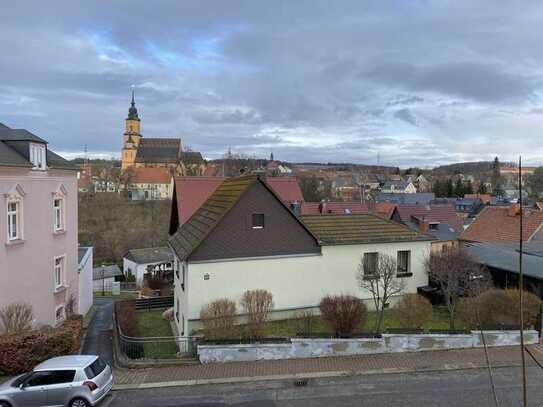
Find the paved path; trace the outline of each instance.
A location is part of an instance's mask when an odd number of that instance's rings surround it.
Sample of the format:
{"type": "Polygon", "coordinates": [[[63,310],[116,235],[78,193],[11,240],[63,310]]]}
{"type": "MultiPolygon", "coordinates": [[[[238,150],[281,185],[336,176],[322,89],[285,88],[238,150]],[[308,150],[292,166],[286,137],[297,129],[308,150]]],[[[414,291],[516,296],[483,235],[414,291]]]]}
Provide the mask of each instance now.
{"type": "MultiPolygon", "coordinates": [[[[486,366],[484,353],[483,349],[464,349],[460,350],[431,351],[373,355],[287,360],[230,363],[138,369],[117,369],[115,373],[115,381],[118,389],[125,385],[139,385],[149,383],[154,383],[184,381],[188,384],[200,381],[226,382],[233,379],[241,381],[246,378],[263,379],[291,375],[307,375],[311,377],[319,375],[352,375],[373,373],[460,369],[486,366]]],[[[488,349],[492,366],[516,366],[520,365],[520,354],[519,347],[497,347],[488,349]]],[[[543,361],[543,348],[539,345],[532,345],[530,348],[539,361],[543,361]]],[[[530,366],[536,365],[527,354],[527,361],[530,366]]]]}
{"type": "Polygon", "coordinates": [[[87,329],[86,337],[83,345],[82,352],[84,354],[97,354],[110,364],[113,365],[112,334],[112,316],[114,300],[111,298],[96,297],[94,301],[95,313],[87,329]]]}
{"type": "MultiPolygon", "coordinates": [[[[441,407],[494,407],[490,390],[488,373],[483,369],[474,370],[384,375],[360,376],[341,378],[310,380],[305,387],[295,387],[293,381],[258,382],[244,384],[212,385],[124,391],[114,391],[101,407],[162,407],[169,406],[202,407],[224,407],[228,406],[245,407],[361,407],[387,406],[394,407],[420,407],[424,406],[441,407]]],[[[500,407],[523,405],[521,401],[520,368],[496,368],[493,373],[500,407]]],[[[543,405],[543,371],[538,367],[530,367],[528,371],[528,406],[534,407],[543,405]]]]}

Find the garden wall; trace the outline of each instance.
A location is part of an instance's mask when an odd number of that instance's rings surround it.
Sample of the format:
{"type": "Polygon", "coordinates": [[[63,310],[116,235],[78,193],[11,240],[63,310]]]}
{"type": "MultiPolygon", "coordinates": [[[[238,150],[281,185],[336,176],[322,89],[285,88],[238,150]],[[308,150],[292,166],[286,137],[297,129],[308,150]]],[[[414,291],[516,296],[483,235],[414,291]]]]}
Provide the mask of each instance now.
{"type": "MultiPolygon", "coordinates": [[[[248,361],[341,356],[436,350],[483,347],[480,331],[473,331],[468,334],[418,334],[414,335],[402,334],[383,334],[381,338],[321,339],[292,338],[290,343],[274,344],[205,345],[198,345],[198,354],[201,363],[216,363],[248,361]]],[[[508,346],[520,344],[520,331],[485,331],[484,336],[487,346],[508,346]]],[[[528,329],[525,333],[525,344],[534,344],[539,342],[539,337],[537,331],[528,329]]]]}

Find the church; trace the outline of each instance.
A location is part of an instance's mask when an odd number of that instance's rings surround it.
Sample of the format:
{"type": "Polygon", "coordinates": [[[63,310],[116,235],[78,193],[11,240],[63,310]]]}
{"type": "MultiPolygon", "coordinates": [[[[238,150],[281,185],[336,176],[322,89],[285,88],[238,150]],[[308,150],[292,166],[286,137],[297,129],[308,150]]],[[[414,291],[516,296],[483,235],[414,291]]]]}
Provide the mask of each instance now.
{"type": "Polygon", "coordinates": [[[165,168],[169,170],[171,175],[185,176],[187,175],[198,176],[204,173],[206,166],[201,154],[199,152],[187,151],[183,151],[181,139],[177,138],[144,138],[141,133],[141,123],[135,103],[134,92],[132,92],[132,96],[131,105],[128,111],[128,115],[125,121],[125,128],[121,158],[122,160],[121,168],[124,173],[129,169],[150,168],[165,168]]]}

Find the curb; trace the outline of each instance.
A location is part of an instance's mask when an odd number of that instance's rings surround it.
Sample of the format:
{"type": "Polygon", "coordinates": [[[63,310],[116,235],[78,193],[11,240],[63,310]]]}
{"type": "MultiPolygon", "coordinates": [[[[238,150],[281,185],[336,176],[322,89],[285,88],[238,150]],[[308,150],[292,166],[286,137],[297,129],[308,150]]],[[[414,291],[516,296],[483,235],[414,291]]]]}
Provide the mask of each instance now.
{"type": "MultiPolygon", "coordinates": [[[[180,387],[202,385],[229,384],[235,384],[266,381],[294,380],[361,376],[391,374],[422,373],[426,373],[450,371],[475,370],[486,369],[487,365],[475,365],[471,363],[464,365],[448,365],[438,368],[417,369],[403,368],[387,368],[368,371],[335,371],[304,373],[291,374],[247,377],[222,378],[208,379],[199,379],[176,381],[150,383],[132,384],[122,384],[114,385],[112,389],[114,391],[150,389],[172,387],[180,387]]],[[[520,363],[512,363],[491,367],[494,369],[518,367],[520,363]]]]}

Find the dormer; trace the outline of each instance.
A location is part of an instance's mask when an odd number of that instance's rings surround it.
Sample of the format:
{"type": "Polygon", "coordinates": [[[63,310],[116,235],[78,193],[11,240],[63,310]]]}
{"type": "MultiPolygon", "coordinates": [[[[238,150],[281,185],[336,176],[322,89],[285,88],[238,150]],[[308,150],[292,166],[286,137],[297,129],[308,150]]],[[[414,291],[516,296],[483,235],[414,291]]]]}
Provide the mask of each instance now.
{"type": "Polygon", "coordinates": [[[38,170],[47,170],[46,148],[46,144],[34,142],[29,142],[29,161],[33,164],[33,169],[38,170]]]}

